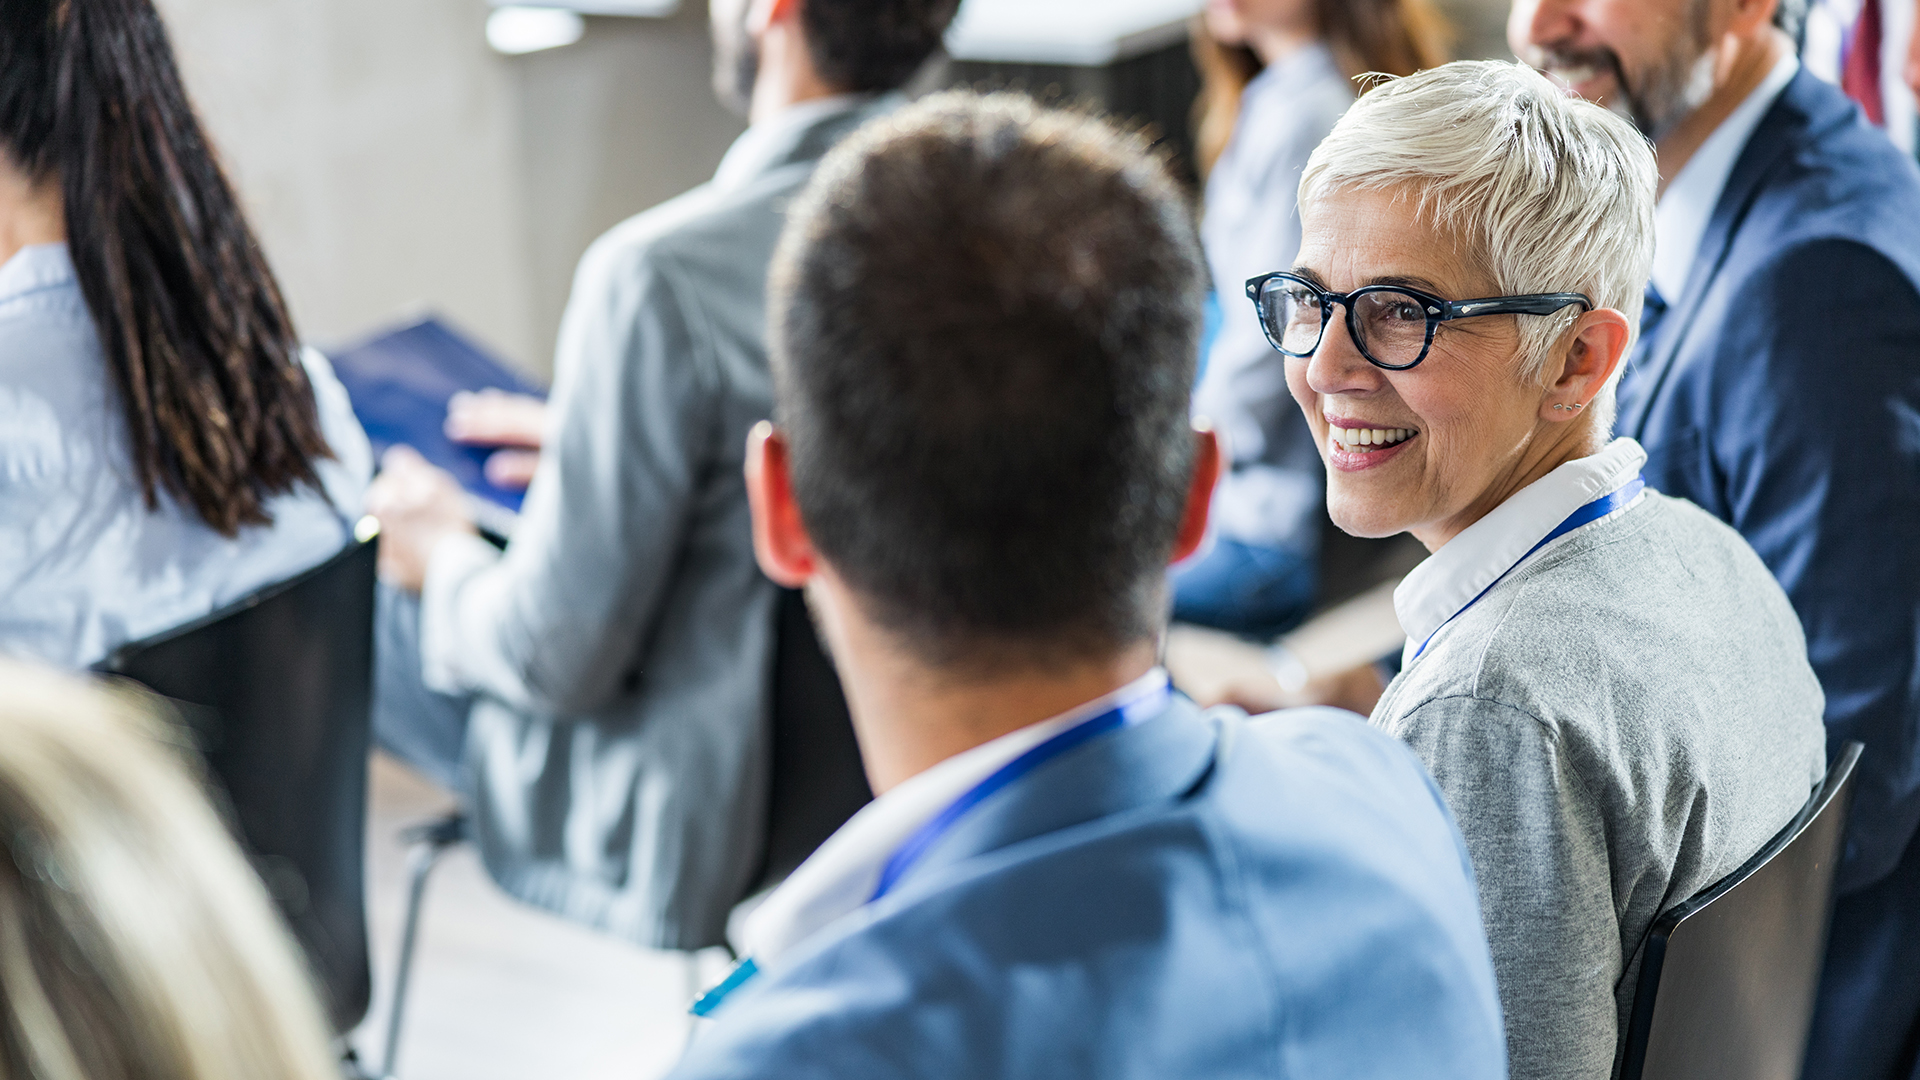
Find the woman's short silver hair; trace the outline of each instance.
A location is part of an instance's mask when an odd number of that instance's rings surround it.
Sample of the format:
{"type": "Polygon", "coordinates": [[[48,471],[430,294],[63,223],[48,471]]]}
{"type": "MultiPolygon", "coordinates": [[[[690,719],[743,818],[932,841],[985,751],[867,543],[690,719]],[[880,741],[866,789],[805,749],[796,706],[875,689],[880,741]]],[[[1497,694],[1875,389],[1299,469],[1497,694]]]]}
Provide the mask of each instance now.
{"type": "MultiPolygon", "coordinates": [[[[1465,60],[1385,82],[1361,97],[1309,159],[1298,193],[1302,209],[1341,190],[1398,190],[1415,200],[1416,215],[1462,238],[1470,264],[1486,271],[1502,295],[1575,291],[1587,294],[1597,307],[1620,310],[1636,328],[1653,257],[1657,168],[1651,144],[1629,122],[1598,106],[1574,97],[1525,64],[1465,60]]],[[[1523,373],[1541,379],[1554,347],[1580,313],[1571,307],[1552,317],[1517,316],[1522,337],[1523,373]]],[[[1594,408],[1610,420],[1610,400],[1594,408]]]]}

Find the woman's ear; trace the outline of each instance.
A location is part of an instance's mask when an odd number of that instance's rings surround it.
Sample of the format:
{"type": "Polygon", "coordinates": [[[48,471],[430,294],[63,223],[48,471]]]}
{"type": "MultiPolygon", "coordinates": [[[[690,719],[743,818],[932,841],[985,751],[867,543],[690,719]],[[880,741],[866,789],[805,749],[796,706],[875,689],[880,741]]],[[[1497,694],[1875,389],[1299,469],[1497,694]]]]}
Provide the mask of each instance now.
{"type": "Polygon", "coordinates": [[[1602,392],[1624,359],[1631,337],[1630,326],[1624,314],[1614,309],[1596,309],[1582,315],[1570,331],[1570,341],[1563,360],[1545,388],[1540,410],[1542,419],[1562,421],[1575,419],[1602,392]]]}
{"type": "Polygon", "coordinates": [[[749,432],[746,451],[745,478],[750,507],[754,548],[759,566],[769,579],[786,588],[803,588],[818,570],[818,559],[793,496],[788,449],[781,434],[769,421],[761,421],[749,432]]]}
{"type": "Polygon", "coordinates": [[[1223,457],[1220,441],[1215,432],[1202,424],[1197,424],[1192,434],[1197,444],[1193,472],[1181,523],[1170,562],[1176,563],[1189,557],[1198,550],[1205,537],[1210,515],[1211,497],[1223,469],[1223,457]]]}

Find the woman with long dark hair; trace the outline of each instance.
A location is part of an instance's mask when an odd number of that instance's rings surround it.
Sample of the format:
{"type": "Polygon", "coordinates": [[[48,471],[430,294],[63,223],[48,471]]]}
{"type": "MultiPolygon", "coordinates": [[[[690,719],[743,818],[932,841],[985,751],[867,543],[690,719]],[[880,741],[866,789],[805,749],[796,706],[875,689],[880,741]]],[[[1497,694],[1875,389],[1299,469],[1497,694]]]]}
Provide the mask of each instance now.
{"type": "Polygon", "coordinates": [[[1194,407],[1226,432],[1233,459],[1214,500],[1214,547],[1175,573],[1175,618],[1253,636],[1272,637],[1289,630],[1309,613],[1318,592],[1317,555],[1324,481],[1320,456],[1287,390],[1281,357],[1267,344],[1240,291],[1248,277],[1291,266],[1301,239],[1295,193],[1305,161],[1361,91],[1354,77],[1373,72],[1402,76],[1446,62],[1449,28],[1427,0],[1209,0],[1192,40],[1204,85],[1195,110],[1197,156],[1206,181],[1202,236],[1220,305],[1220,327],[1211,341],[1194,407]]]}
{"type": "Polygon", "coordinates": [[[0,0],[0,649],[77,667],[98,660],[117,645],[190,620],[323,560],[347,542],[370,469],[366,441],[324,359],[299,345],[284,300],[188,102],[164,28],[150,0],[0,0]]]}

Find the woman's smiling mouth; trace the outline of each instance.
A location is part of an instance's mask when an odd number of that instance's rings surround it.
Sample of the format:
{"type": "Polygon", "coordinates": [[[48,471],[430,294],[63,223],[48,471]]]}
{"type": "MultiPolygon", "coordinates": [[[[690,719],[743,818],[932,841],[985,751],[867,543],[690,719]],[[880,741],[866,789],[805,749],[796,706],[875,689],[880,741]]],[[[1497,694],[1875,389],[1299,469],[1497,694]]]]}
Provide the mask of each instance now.
{"type": "Polygon", "coordinates": [[[1366,468],[1383,463],[1386,459],[1394,456],[1405,443],[1419,434],[1418,428],[1372,426],[1351,419],[1326,417],[1329,426],[1327,449],[1329,464],[1347,471],[1366,468]]]}

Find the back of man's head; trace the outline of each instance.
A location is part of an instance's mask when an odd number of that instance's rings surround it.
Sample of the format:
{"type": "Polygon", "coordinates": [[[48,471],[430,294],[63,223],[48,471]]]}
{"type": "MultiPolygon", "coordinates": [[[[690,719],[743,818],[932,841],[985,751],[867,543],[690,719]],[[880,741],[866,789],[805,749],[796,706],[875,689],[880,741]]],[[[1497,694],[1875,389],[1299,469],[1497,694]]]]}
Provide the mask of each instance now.
{"type": "Polygon", "coordinates": [[[894,90],[904,85],[937,48],[958,7],[959,0],[804,0],[800,16],[816,72],[823,82],[845,92],[868,92],[894,90]]]}
{"type": "Polygon", "coordinates": [[[776,418],[788,434],[794,495],[813,546],[860,599],[863,609],[924,661],[939,666],[1039,666],[1094,658],[1154,635],[1165,612],[1164,577],[1193,477],[1195,441],[1186,416],[1199,328],[1202,266],[1185,199],[1143,140],[1085,116],[1041,109],[1021,96],[947,93],[924,100],[858,132],[828,157],[795,207],[775,262],[770,337],[777,385],[776,418]]]}

